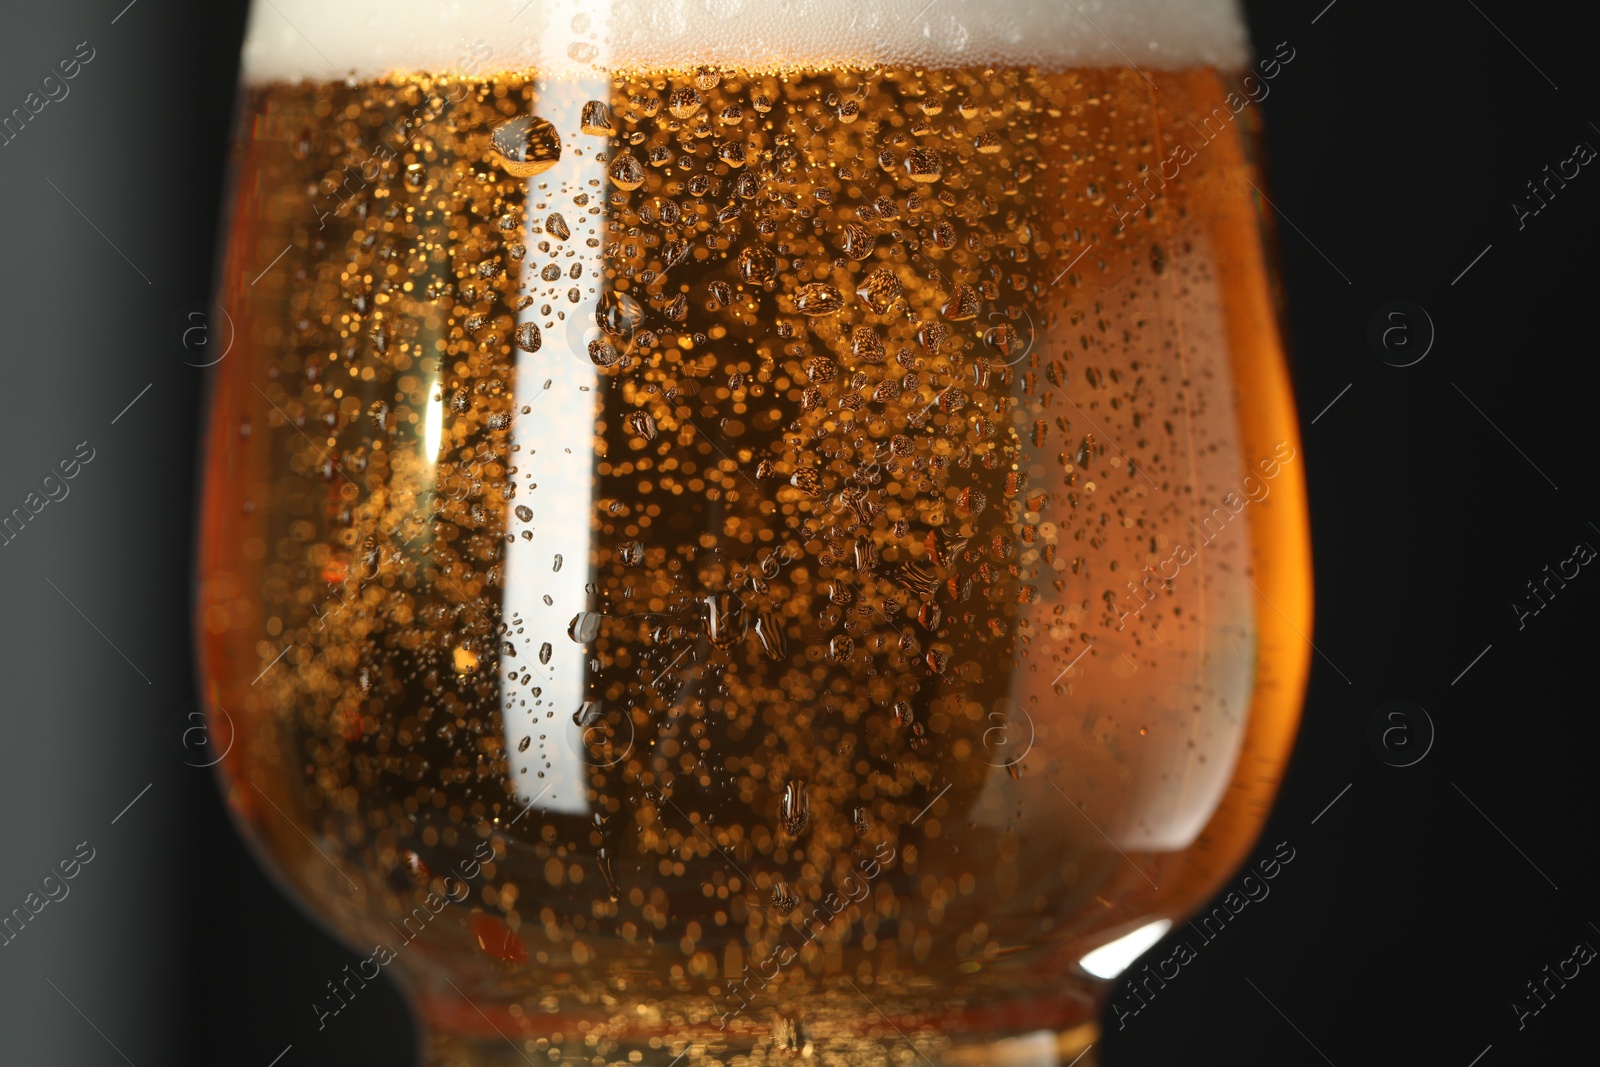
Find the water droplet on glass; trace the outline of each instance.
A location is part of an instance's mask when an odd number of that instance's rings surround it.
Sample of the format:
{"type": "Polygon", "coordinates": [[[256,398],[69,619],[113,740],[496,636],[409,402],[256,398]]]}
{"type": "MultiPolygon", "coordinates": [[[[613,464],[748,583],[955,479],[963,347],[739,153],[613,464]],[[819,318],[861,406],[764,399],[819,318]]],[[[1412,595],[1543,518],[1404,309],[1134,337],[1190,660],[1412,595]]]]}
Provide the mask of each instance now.
{"type": "Polygon", "coordinates": [[[608,168],[608,175],[613,184],[623,191],[631,191],[640,187],[645,180],[645,172],[642,165],[631,153],[625,151],[612,160],[608,168]]]}
{"type": "Polygon", "coordinates": [[[689,87],[682,87],[672,92],[668,97],[667,106],[670,113],[678,119],[686,119],[691,117],[702,108],[703,99],[698,91],[689,87]]]}
{"type": "Polygon", "coordinates": [[[881,364],[885,357],[885,349],[882,340],[871,326],[859,325],[853,329],[851,337],[851,352],[860,362],[870,364],[881,364]]]}
{"type": "Polygon", "coordinates": [[[812,316],[835,315],[844,307],[844,300],[838,289],[830,284],[815,282],[801,285],[795,293],[795,306],[801,313],[812,316]]]}
{"type": "Polygon", "coordinates": [[[586,644],[594,640],[600,628],[601,616],[595,613],[584,611],[576,614],[569,624],[568,635],[575,643],[586,644]]]}
{"type": "Polygon", "coordinates": [[[534,323],[530,321],[519,324],[513,335],[515,343],[519,349],[530,354],[538,351],[542,343],[542,336],[539,327],[534,323]]]}
{"type": "Polygon", "coordinates": [[[629,414],[627,419],[630,430],[637,436],[649,440],[654,440],[657,435],[657,425],[652,415],[645,411],[634,411],[629,414]]]}
{"type": "Polygon", "coordinates": [[[718,648],[727,649],[745,636],[747,621],[743,603],[737,596],[726,592],[706,596],[703,600],[705,630],[709,640],[718,648]]]}
{"type": "Polygon", "coordinates": [[[876,246],[876,237],[864,227],[856,223],[846,223],[841,238],[841,249],[853,260],[863,260],[869,257],[876,246]]]}
{"type": "Polygon", "coordinates": [[[491,132],[491,143],[495,160],[508,174],[520,178],[531,177],[549,169],[561,158],[561,142],[557,130],[549,121],[535,115],[523,115],[500,124],[491,132]]]}
{"type": "Polygon", "coordinates": [[[782,829],[791,836],[798,836],[804,831],[809,821],[809,801],[805,783],[798,780],[790,780],[786,785],[780,802],[779,818],[782,829]]]}
{"type": "Polygon", "coordinates": [[[777,616],[771,609],[760,612],[755,623],[755,632],[759,643],[766,657],[775,662],[780,661],[785,657],[787,650],[787,640],[782,625],[777,616]]]}
{"type": "Polygon", "coordinates": [[[774,254],[763,245],[749,245],[740,251],[736,266],[741,277],[748,282],[764,282],[772,277],[776,269],[776,260],[774,254]]]}
{"type": "Polygon", "coordinates": [[[553,650],[551,643],[549,641],[542,643],[538,653],[538,657],[541,664],[549,664],[553,650]]]}
{"type": "Polygon", "coordinates": [[[587,101],[582,110],[581,129],[584,134],[599,136],[608,136],[616,131],[610,115],[609,109],[604,102],[596,100],[587,101]]]}
{"type": "Polygon", "coordinates": [[[880,266],[869,273],[856,290],[857,296],[875,312],[883,315],[902,295],[902,285],[897,275],[888,267],[880,266]]]}
{"type": "Polygon", "coordinates": [[[938,180],[943,174],[943,163],[938,153],[931,149],[915,148],[908,152],[902,164],[908,177],[919,183],[930,183],[938,180]]]}
{"type": "Polygon", "coordinates": [[[644,308],[637,299],[628,293],[613,290],[604,294],[596,307],[595,318],[598,325],[610,335],[629,335],[637,329],[644,319],[644,308]]]}
{"type": "Polygon", "coordinates": [[[606,883],[609,898],[613,901],[620,900],[620,893],[614,871],[613,859],[606,848],[602,847],[596,851],[597,864],[606,883]]]}
{"type": "Polygon", "coordinates": [[[797,468],[790,478],[790,484],[807,496],[815,498],[822,495],[823,482],[821,474],[817,469],[808,467],[797,468]]]}
{"type": "Polygon", "coordinates": [[[975,318],[981,309],[978,293],[971,285],[958,285],[954,293],[941,309],[941,315],[952,321],[963,321],[975,318]]]}

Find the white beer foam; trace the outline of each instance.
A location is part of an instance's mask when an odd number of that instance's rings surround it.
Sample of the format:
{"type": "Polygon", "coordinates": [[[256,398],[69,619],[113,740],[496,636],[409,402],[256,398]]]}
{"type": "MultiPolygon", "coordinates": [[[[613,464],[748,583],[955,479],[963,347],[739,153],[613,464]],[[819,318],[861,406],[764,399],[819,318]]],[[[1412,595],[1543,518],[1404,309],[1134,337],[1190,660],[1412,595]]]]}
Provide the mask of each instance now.
{"type": "Polygon", "coordinates": [[[532,69],[544,77],[591,77],[597,72],[677,70],[703,65],[750,70],[861,67],[880,63],[936,69],[980,65],[1034,66],[1044,69],[1103,67],[1240,69],[1249,61],[1248,40],[1235,0],[254,0],[243,52],[243,76],[248,83],[342,79],[367,80],[395,72],[488,74],[496,71],[532,69]]]}

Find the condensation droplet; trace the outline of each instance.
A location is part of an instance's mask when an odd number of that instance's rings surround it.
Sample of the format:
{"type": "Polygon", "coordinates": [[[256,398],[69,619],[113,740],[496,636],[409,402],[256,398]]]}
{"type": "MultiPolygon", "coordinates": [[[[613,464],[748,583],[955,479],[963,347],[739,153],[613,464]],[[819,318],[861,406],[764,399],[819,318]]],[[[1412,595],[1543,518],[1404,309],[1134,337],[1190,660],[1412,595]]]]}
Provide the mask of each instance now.
{"type": "Polygon", "coordinates": [[[502,123],[491,132],[491,143],[495,160],[508,174],[520,178],[531,177],[551,168],[561,158],[561,141],[556,128],[548,121],[536,115],[524,115],[502,123]]]}
{"type": "Polygon", "coordinates": [[[582,610],[576,614],[569,624],[568,634],[572,641],[579,644],[586,644],[594,640],[599,631],[601,619],[600,615],[582,610]]]}
{"type": "Polygon", "coordinates": [[[596,136],[609,136],[615,132],[608,106],[602,101],[592,100],[586,102],[582,110],[581,129],[584,134],[596,136]]]}
{"type": "Polygon", "coordinates": [[[897,275],[888,267],[880,266],[869,273],[856,290],[858,297],[876,313],[883,314],[902,296],[902,285],[897,275]]]}
{"type": "Polygon", "coordinates": [[[796,779],[791,779],[786,785],[780,802],[779,817],[781,828],[791,836],[799,836],[808,825],[810,813],[809,800],[805,783],[796,779]]]}
{"type": "Polygon", "coordinates": [[[514,341],[518,348],[527,353],[536,353],[542,345],[542,335],[540,329],[535,323],[528,321],[518,325],[513,335],[514,341]]]}
{"type": "Polygon", "coordinates": [[[834,315],[843,309],[844,303],[843,297],[837,288],[827,283],[815,282],[801,285],[795,293],[795,307],[801,312],[809,316],[834,315]]]}
{"type": "Polygon", "coordinates": [[[640,187],[645,179],[645,172],[641,163],[629,152],[622,152],[608,166],[608,176],[614,185],[624,191],[631,191],[640,187]]]}

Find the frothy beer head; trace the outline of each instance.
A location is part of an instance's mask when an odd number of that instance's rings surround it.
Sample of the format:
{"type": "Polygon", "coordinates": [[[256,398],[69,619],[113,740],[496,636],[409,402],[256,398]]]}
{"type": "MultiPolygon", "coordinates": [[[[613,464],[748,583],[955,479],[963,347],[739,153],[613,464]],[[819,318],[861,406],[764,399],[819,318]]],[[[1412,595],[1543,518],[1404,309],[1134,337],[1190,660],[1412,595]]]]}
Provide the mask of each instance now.
{"type": "Polygon", "coordinates": [[[1248,42],[1235,0],[939,0],[685,0],[337,0],[277,0],[253,5],[243,56],[244,77],[251,83],[346,78],[366,80],[398,71],[483,74],[496,70],[532,68],[547,76],[629,71],[672,70],[706,64],[749,70],[828,69],[886,64],[946,68],[983,65],[1030,66],[1045,70],[1099,67],[1239,69],[1247,62],[1248,42]]]}

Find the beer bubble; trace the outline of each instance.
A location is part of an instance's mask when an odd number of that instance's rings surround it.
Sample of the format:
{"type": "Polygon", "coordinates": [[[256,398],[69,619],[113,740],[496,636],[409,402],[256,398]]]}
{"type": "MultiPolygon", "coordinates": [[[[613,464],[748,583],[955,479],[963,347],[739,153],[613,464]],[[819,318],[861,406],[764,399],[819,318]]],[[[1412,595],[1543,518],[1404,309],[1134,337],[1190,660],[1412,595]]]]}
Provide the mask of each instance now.
{"type": "Polygon", "coordinates": [[[511,176],[521,178],[532,177],[551,168],[561,158],[561,142],[558,132],[548,120],[530,114],[511,119],[494,128],[491,134],[491,143],[495,161],[511,176]]]}

